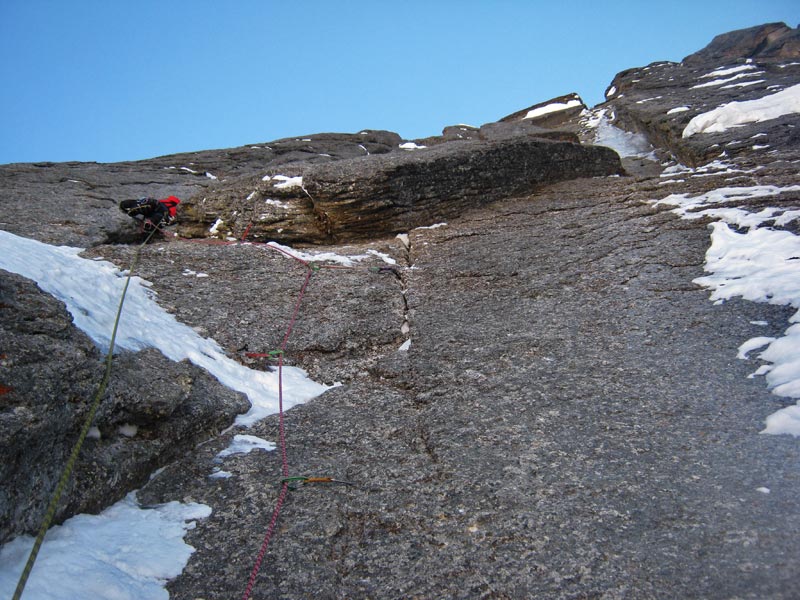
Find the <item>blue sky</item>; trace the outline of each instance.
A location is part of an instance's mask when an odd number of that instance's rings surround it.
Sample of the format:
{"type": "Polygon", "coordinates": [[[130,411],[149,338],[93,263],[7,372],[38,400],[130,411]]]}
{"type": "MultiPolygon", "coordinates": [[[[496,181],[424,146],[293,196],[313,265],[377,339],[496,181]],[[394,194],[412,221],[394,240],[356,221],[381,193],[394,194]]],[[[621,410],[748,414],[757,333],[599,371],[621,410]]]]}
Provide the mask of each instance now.
{"type": "Polygon", "coordinates": [[[460,123],[480,125],[555,96],[577,91],[590,107],[602,101],[604,91],[617,72],[659,60],[678,60],[706,45],[718,33],[780,20],[795,28],[800,20],[798,0],[606,1],[438,0],[368,1],[326,0],[244,1],[0,0],[0,163],[73,160],[107,162],[141,159],[178,152],[231,147],[326,131],[354,132],[365,128],[394,130],[407,139],[439,134],[445,125],[460,123]]]}

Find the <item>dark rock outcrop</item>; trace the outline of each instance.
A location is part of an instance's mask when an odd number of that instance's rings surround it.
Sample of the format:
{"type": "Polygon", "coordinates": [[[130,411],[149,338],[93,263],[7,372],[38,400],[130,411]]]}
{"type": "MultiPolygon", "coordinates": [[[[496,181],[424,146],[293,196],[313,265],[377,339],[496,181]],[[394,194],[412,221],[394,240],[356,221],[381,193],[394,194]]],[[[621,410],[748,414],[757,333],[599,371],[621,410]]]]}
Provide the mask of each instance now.
{"type": "Polygon", "coordinates": [[[760,99],[800,83],[800,47],[795,43],[800,33],[780,23],[742,30],[719,36],[705,49],[688,57],[681,63],[661,62],[621,72],[614,79],[606,94],[608,101],[603,105],[615,119],[615,124],[626,130],[645,134],[653,145],[668,150],[687,165],[696,166],[719,157],[731,157],[751,153],[753,148],[794,154],[800,146],[796,114],[730,128],[726,131],[683,136],[686,127],[694,117],[729,103],[760,99]]]}
{"type": "Polygon", "coordinates": [[[545,184],[577,177],[604,176],[623,172],[618,156],[606,148],[591,147],[521,136],[494,141],[466,140],[408,152],[366,157],[292,169],[283,169],[278,177],[302,176],[302,185],[277,178],[251,178],[233,181],[200,198],[192,198],[184,207],[185,217],[179,230],[185,235],[202,235],[220,218],[225,224],[228,232],[240,235],[245,229],[253,239],[277,239],[297,243],[327,243],[369,239],[394,234],[456,216],[464,211],[504,197],[528,193],[545,184]]]}
{"type": "MultiPolygon", "coordinates": [[[[89,338],[75,328],[63,304],[23,277],[0,271],[0,454],[0,543],[23,532],[36,533],[95,395],[105,368],[103,358],[89,338]]],[[[235,416],[250,407],[246,399],[218,383],[204,371],[187,363],[173,363],[153,349],[133,354],[126,351],[115,357],[110,384],[95,420],[95,429],[86,441],[55,517],[57,523],[79,512],[97,512],[124,496],[127,492],[143,485],[155,470],[183,456],[185,452],[228,425],[235,416]]]]}
{"type": "Polygon", "coordinates": [[[44,163],[0,165],[0,205],[3,211],[3,226],[10,231],[48,243],[84,247],[110,243],[128,243],[139,239],[139,234],[131,219],[115,209],[121,200],[149,196],[160,198],[175,195],[182,199],[198,196],[228,180],[263,174],[268,165],[309,164],[346,159],[365,155],[387,153],[397,149],[401,138],[393,132],[366,130],[356,134],[319,134],[230,149],[212,150],[179,154],[139,161],[108,164],[98,163],[44,163]]]}
{"type": "Polygon", "coordinates": [[[527,121],[536,126],[551,129],[563,125],[576,117],[587,108],[583,101],[577,93],[566,94],[531,106],[527,108],[502,118],[500,122],[512,122],[527,121]]]}
{"type": "Polygon", "coordinates": [[[792,29],[784,23],[771,23],[721,34],[715,37],[710,44],[701,50],[684,58],[682,63],[688,65],[697,65],[710,62],[723,62],[740,59],[758,59],[762,61],[773,60],[791,60],[800,57],[800,29],[792,29]]]}

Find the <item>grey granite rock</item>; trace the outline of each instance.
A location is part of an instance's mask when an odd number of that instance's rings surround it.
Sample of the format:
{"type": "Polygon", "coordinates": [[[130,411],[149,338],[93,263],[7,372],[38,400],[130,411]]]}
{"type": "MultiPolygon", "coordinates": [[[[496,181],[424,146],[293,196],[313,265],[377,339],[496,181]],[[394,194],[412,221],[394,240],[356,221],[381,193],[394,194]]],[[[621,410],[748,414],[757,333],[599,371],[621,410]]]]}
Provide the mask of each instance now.
{"type": "MultiPolygon", "coordinates": [[[[13,536],[37,531],[100,384],[105,367],[103,358],[90,339],[72,325],[72,318],[61,303],[21,276],[0,271],[0,424],[0,449],[4,458],[0,466],[0,542],[13,536]]],[[[75,470],[56,513],[55,523],[81,512],[98,512],[146,482],[155,470],[175,460],[231,423],[234,416],[248,409],[246,398],[225,388],[202,370],[186,363],[174,363],[153,349],[137,353],[122,353],[114,359],[111,381],[97,414],[91,436],[85,442],[75,470]]]]}
{"type": "MultiPolygon", "coordinates": [[[[427,149],[405,152],[392,133],[322,134],[229,151],[212,151],[121,166],[61,165],[4,167],[3,228],[51,242],[66,239],[94,247],[84,254],[127,266],[135,249],[117,242],[124,225],[111,202],[101,210],[75,195],[68,206],[40,210],[35,226],[18,217],[15,197],[83,171],[98,181],[117,168],[140,194],[181,188],[199,235],[223,215],[222,235],[238,238],[257,211],[252,201],[296,211],[290,220],[271,216],[275,231],[298,241],[321,220],[331,237],[352,231],[358,242],[297,248],[365,257],[355,268],[313,271],[285,357],[319,382],[342,384],[285,414],[291,475],[329,476],[349,484],[300,485],[288,497],[254,588],[253,598],[797,598],[800,558],[800,447],[794,437],[759,435],[765,417],[792,401],[770,394],[762,380],[749,377],[761,361],[736,359],[739,345],[753,336],[781,336],[795,309],[736,301],[716,305],[696,283],[709,242],[708,220],[684,221],[652,202],[673,193],[698,194],[722,187],[797,184],[797,114],[720,134],[680,135],[692,117],[727,101],[760,97],[798,82],[797,68],[780,59],[726,55],[721,62],[706,55],[681,64],[658,63],[619,74],[604,106],[616,125],[648,135],[659,158],[624,158],[624,176],[592,171],[537,180],[544,150],[581,157],[619,166],[612,152],[541,139],[543,135],[587,137],[585,112],[546,125],[517,118],[476,128],[451,127],[427,149]],[[716,69],[751,65],[765,81],[740,88],[700,85],[716,69]],[[345,202],[372,210],[382,227],[371,230],[336,207],[345,202]],[[263,175],[303,176],[303,188],[277,187],[263,175]],[[243,203],[243,212],[222,215],[201,199],[243,203]],[[443,201],[420,218],[409,209],[417,198],[443,201]],[[726,167],[691,170],[675,163],[676,158],[691,166],[719,158],[726,167]],[[99,211],[109,224],[92,231],[87,216],[99,211]],[[667,163],[683,175],[660,178],[667,163]],[[78,225],[63,227],[65,213],[78,225]]],[[[219,429],[242,407],[240,397],[223,401],[226,411],[202,403],[222,394],[188,365],[173,365],[157,394],[150,394],[148,375],[162,359],[152,352],[119,357],[125,380],[113,386],[98,423],[104,441],[134,455],[133,439],[162,449],[168,464],[139,491],[140,502],[199,501],[213,509],[185,538],[196,550],[182,575],[168,584],[171,597],[209,600],[242,594],[270,519],[282,477],[279,453],[258,452],[215,459],[237,432],[278,440],[278,416],[215,436],[188,452],[165,444],[172,434],[166,415],[187,414],[185,439],[197,439],[195,408],[211,411],[219,429]],[[151,433],[130,439],[114,434],[126,423],[151,433]],[[209,478],[216,468],[230,472],[229,478],[209,478]],[[187,402],[186,377],[194,382],[187,402]]],[[[145,247],[140,268],[164,307],[253,369],[271,367],[245,353],[273,350],[282,340],[307,268],[265,245],[164,239],[145,247]]],[[[56,416],[80,409],[52,402],[60,386],[91,388],[96,352],[72,330],[60,306],[6,291],[3,303],[47,318],[11,318],[1,352],[34,354],[42,397],[56,416]]],[[[3,431],[24,431],[38,414],[5,407],[34,401],[1,394],[3,431]]],[[[730,201],[724,207],[800,209],[800,193],[730,201]]],[[[3,359],[0,384],[15,390],[33,388],[32,375],[3,359]]],[[[88,461],[85,468],[105,482],[127,476],[128,462],[88,461]]],[[[755,47],[739,35],[714,41],[711,49],[755,47]]],[[[25,463],[10,490],[24,489],[38,474],[25,463]]],[[[107,486],[109,502],[136,482],[107,486]]]]}

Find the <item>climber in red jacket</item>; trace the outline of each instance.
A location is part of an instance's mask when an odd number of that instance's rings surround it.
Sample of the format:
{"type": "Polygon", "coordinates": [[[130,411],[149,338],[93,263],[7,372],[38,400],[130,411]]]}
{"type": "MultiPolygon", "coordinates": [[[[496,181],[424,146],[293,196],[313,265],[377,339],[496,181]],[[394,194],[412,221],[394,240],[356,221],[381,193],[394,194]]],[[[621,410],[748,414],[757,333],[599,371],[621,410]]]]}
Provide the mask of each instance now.
{"type": "Polygon", "coordinates": [[[179,198],[172,196],[159,200],[147,197],[136,200],[123,200],[118,207],[124,212],[133,218],[141,222],[144,231],[149,233],[155,229],[174,224],[176,221],[177,206],[180,202],[179,198]]]}

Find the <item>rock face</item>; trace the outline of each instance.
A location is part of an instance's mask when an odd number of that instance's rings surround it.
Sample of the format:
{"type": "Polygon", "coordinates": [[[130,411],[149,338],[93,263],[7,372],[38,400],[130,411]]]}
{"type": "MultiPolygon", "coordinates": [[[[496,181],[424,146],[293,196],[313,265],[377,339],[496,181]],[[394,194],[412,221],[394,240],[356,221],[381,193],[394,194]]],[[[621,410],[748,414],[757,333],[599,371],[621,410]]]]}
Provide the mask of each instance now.
{"type": "Polygon", "coordinates": [[[762,61],[776,60],[788,62],[800,57],[800,30],[791,28],[783,23],[772,23],[746,29],[734,31],[716,36],[708,46],[697,52],[684,58],[682,64],[691,65],[712,62],[722,63],[730,60],[755,59],[762,61]]]}
{"type": "MultiPolygon", "coordinates": [[[[776,196],[728,199],[717,208],[750,210],[779,206],[769,226],[795,232],[796,222],[776,218],[800,210],[797,174],[800,116],[791,114],[722,131],[683,135],[692,119],[727,103],[759,99],[800,84],[793,45],[797,30],[771,24],[721,36],[682,63],[657,63],[618,74],[601,106],[578,110],[573,94],[550,100],[478,128],[458,124],[404,149],[397,135],[381,131],[314,135],[229,150],[208,151],[122,164],[7,165],[0,168],[3,228],[49,242],[93,246],[83,254],[127,267],[135,249],[119,242],[136,235],[114,203],[122,196],[178,194],[184,200],[181,231],[200,240],[162,239],[143,248],[139,271],[178,320],[215,339],[231,356],[257,369],[264,365],[245,354],[279,347],[306,269],[259,243],[210,244],[211,226],[224,238],[308,242],[303,251],[366,256],[360,267],[386,266],[379,256],[395,260],[394,269],[321,269],[312,273],[285,356],[288,364],[304,367],[317,382],[343,384],[285,414],[291,474],[331,476],[351,485],[304,485],[289,494],[252,597],[311,598],[797,598],[800,563],[800,444],[791,436],[759,435],[765,417],[794,401],[773,395],[754,373],[763,361],[735,359],[745,339],[781,336],[796,309],[741,301],[714,304],[697,284],[709,244],[708,219],[681,220],[656,201],[669,196],[766,185],[788,188],[776,196]],[[602,123],[649,139],[653,150],[619,159],[611,150],[591,146],[602,123]],[[21,209],[36,197],[35,220],[21,209]]],[[[243,591],[280,489],[281,459],[278,452],[230,456],[221,465],[232,477],[208,478],[235,432],[277,440],[278,416],[215,436],[246,403],[192,366],[171,363],[152,350],[115,358],[116,373],[97,421],[100,437],[89,441],[60,519],[77,510],[96,510],[138,485],[142,504],[194,500],[213,509],[185,538],[196,550],[183,574],[168,585],[171,597],[217,599],[243,591]]],[[[33,529],[100,373],[101,357],[57,302],[17,275],[0,276],[0,445],[8,459],[0,471],[0,510],[4,536],[33,529]]]]}
{"type": "MultiPolygon", "coordinates": [[[[0,543],[24,532],[36,532],[103,376],[104,362],[93,343],[73,326],[72,319],[63,304],[20,276],[0,271],[0,385],[0,450],[4,458],[0,466],[0,543]]],[[[225,388],[200,369],[188,364],[171,362],[154,349],[133,354],[125,352],[116,358],[112,379],[95,420],[96,429],[84,445],[76,469],[56,514],[57,523],[79,512],[97,512],[124,496],[130,490],[142,486],[156,469],[171,462],[230,423],[234,416],[249,408],[246,398],[225,388]]]]}
{"type": "Polygon", "coordinates": [[[210,228],[217,218],[238,233],[247,229],[250,239],[276,239],[297,243],[345,242],[395,234],[456,216],[466,210],[505,197],[527,193],[544,184],[572,178],[620,174],[622,170],[618,155],[607,148],[582,146],[578,144],[518,136],[489,142],[474,140],[445,143],[431,148],[284,169],[266,181],[258,177],[234,181],[199,199],[190,200],[185,209],[195,220],[180,227],[184,234],[199,233],[210,228]],[[303,177],[295,184],[280,177],[303,177]]]}
{"type": "Polygon", "coordinates": [[[693,118],[732,102],[744,102],[762,98],[796,85],[800,77],[800,33],[778,23],[720,35],[705,49],[688,57],[681,63],[659,62],[645,67],[626,70],[616,76],[606,93],[608,100],[602,107],[615,116],[615,123],[625,129],[642,133],[656,146],[668,150],[686,164],[692,166],[704,164],[715,158],[752,153],[754,145],[764,150],[793,152],[800,144],[800,131],[795,127],[796,117],[791,115],[762,122],[749,123],[721,132],[685,137],[684,132],[693,118]]]}
{"type": "Polygon", "coordinates": [[[500,119],[500,122],[513,122],[526,121],[535,126],[546,128],[555,128],[568,122],[579,115],[587,108],[579,95],[573,93],[539,103],[500,119]]]}

